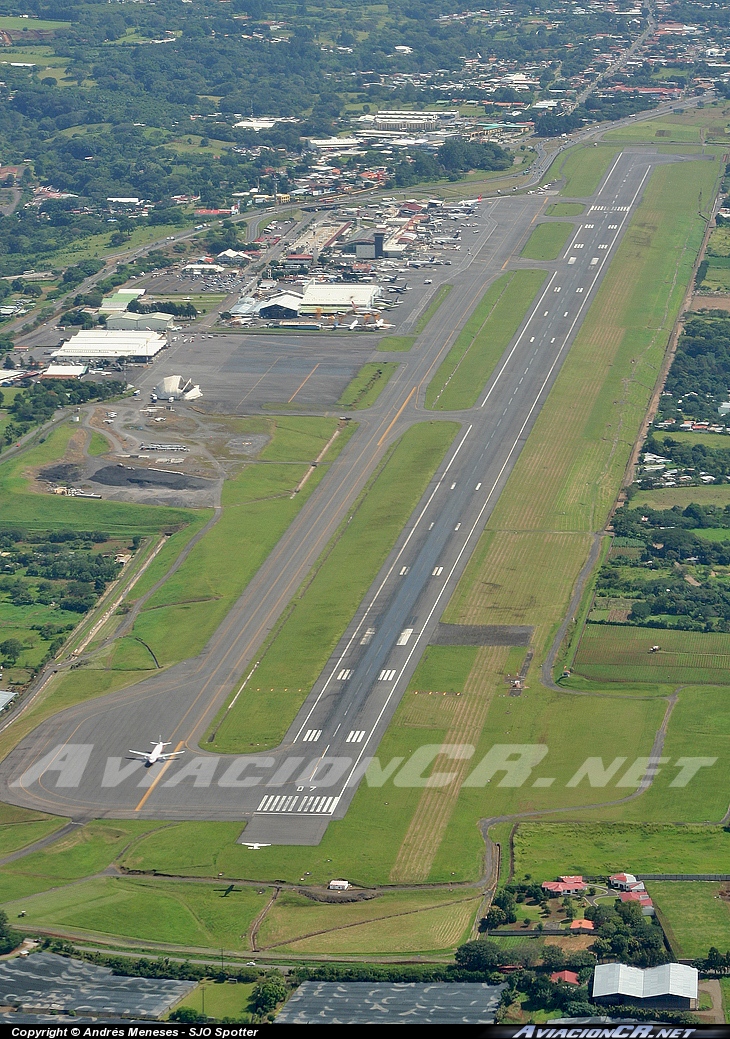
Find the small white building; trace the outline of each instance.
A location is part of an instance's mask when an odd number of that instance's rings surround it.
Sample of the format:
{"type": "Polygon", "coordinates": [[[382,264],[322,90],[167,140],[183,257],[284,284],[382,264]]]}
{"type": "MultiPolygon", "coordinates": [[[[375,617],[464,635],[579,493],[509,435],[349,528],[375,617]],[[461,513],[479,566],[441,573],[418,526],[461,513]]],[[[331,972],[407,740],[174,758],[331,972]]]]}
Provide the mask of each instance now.
{"type": "Polygon", "coordinates": [[[346,880],[339,879],[334,879],[329,882],[328,887],[329,890],[340,891],[347,891],[350,887],[350,883],[346,880]]]}
{"type": "MultiPolygon", "coordinates": [[[[633,875],[622,872],[609,877],[609,882],[612,887],[622,891],[629,891],[634,889],[635,885],[637,885],[637,878],[633,875]]],[[[643,884],[640,885],[643,889],[643,884]]]]}

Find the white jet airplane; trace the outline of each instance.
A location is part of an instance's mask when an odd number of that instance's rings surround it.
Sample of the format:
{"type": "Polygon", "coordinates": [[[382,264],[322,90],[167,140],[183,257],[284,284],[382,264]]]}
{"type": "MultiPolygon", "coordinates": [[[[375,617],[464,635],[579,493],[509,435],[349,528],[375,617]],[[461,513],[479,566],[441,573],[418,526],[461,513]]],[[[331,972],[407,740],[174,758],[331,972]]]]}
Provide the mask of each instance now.
{"type": "Polygon", "coordinates": [[[147,767],[152,765],[158,761],[164,761],[173,759],[184,754],[184,751],[180,751],[168,753],[163,753],[165,747],[171,745],[169,742],[163,742],[160,735],[158,742],[150,741],[153,748],[150,752],[145,752],[134,750],[129,751],[130,754],[140,755],[145,761],[145,766],[147,767]]]}

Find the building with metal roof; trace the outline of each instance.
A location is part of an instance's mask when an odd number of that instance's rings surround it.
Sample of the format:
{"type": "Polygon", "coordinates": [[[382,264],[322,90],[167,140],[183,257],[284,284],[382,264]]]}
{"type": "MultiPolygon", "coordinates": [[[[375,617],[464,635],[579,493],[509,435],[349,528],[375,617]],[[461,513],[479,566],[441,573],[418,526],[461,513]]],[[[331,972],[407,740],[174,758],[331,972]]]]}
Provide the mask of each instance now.
{"type": "Polygon", "coordinates": [[[125,331],[92,329],[79,331],[58,350],[53,353],[53,358],[58,361],[81,359],[99,359],[138,358],[144,360],[150,360],[166,346],[166,336],[152,331],[125,331]]]}
{"type": "Polygon", "coordinates": [[[402,1024],[474,1024],[493,1023],[505,984],[466,983],[315,982],[306,981],[299,986],[275,1020],[275,1024],[372,1024],[377,1023],[402,1024]]]}
{"type": "Polygon", "coordinates": [[[670,963],[655,967],[643,969],[619,963],[597,964],[594,971],[592,995],[592,1002],[607,1004],[628,1003],[662,1009],[694,1010],[699,1006],[698,991],[698,972],[696,968],[681,963],[670,963]]]}

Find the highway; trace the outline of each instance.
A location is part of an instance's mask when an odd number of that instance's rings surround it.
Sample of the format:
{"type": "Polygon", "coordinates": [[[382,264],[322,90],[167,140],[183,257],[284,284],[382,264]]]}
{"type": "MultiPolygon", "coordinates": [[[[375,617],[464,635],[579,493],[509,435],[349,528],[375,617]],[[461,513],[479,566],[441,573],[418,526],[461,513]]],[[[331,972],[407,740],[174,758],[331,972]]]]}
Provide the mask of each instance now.
{"type": "Polygon", "coordinates": [[[556,262],[521,261],[518,253],[549,199],[532,196],[513,196],[480,205],[471,255],[460,254],[461,267],[447,269],[454,288],[371,410],[363,414],[360,428],[200,655],[132,687],[73,707],[40,724],[0,765],[0,799],[79,820],[101,816],[164,819],[246,819],[243,841],[285,844],[318,844],[330,821],[342,817],[453,592],[540,411],[656,164],[678,160],[640,148],[619,153],[556,262]],[[387,448],[410,424],[432,418],[457,419],[461,427],[439,469],[279,748],[241,756],[213,755],[197,747],[215,714],[234,690],[240,690],[255,663],[257,650],[348,511],[387,448]],[[547,277],[526,317],[473,408],[461,413],[432,413],[423,409],[426,385],[485,289],[504,269],[544,267],[547,277]],[[148,768],[128,756],[129,748],[143,749],[160,735],[186,754],[181,759],[148,768]]]}

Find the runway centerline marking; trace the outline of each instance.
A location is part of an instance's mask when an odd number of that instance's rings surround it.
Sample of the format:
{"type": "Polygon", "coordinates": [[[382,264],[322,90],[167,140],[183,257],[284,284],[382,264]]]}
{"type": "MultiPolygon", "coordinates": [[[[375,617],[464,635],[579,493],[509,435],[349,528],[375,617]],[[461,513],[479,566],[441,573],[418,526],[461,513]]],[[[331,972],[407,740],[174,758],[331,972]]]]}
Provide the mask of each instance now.
{"type": "Polygon", "coordinates": [[[294,393],[289,399],[287,403],[292,403],[299,392],[304,386],[314,373],[320,365],[321,363],[319,361],[304,379],[298,387],[294,393]]]}

